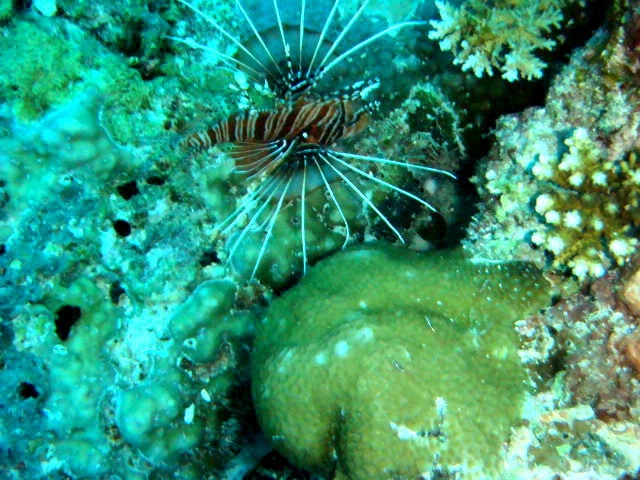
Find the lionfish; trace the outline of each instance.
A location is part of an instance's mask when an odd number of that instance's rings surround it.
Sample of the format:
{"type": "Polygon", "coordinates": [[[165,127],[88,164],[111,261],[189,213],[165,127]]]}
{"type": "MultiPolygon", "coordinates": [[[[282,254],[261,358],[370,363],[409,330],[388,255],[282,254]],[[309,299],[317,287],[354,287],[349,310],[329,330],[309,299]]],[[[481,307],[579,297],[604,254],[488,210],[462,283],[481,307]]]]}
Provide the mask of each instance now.
{"type": "Polygon", "coordinates": [[[351,177],[359,177],[409,198],[434,212],[435,208],[422,198],[357,166],[354,161],[372,164],[392,165],[455,177],[451,172],[412,163],[345,152],[335,149],[338,143],[363,131],[379,104],[365,99],[379,84],[377,79],[357,81],[324,94],[319,93],[319,84],[330,78],[329,73],[375,41],[395,31],[409,27],[424,25],[424,21],[409,21],[393,24],[341,50],[343,41],[367,7],[370,0],[365,0],[333,40],[328,35],[341,0],[335,0],[325,20],[317,39],[305,46],[305,28],[306,0],[301,0],[297,38],[287,39],[277,0],[272,2],[282,50],[280,54],[273,51],[239,0],[234,0],[259,46],[253,50],[188,0],[179,0],[238,48],[239,55],[231,56],[189,39],[169,37],[191,47],[214,53],[227,68],[245,75],[257,84],[266,83],[278,99],[278,106],[268,111],[247,110],[231,116],[202,131],[190,134],[179,143],[181,147],[202,150],[217,145],[228,145],[234,163],[233,174],[238,175],[247,186],[247,191],[233,212],[217,224],[219,235],[227,236],[234,231],[239,233],[228,249],[227,262],[231,260],[248,232],[263,231],[261,246],[251,274],[251,281],[255,277],[268,246],[277,217],[288,200],[299,197],[302,264],[304,274],[308,266],[305,226],[306,211],[305,198],[313,189],[324,188],[344,223],[344,249],[351,237],[348,221],[331,185],[340,180],[378,216],[401,242],[405,241],[399,230],[351,177]]]}

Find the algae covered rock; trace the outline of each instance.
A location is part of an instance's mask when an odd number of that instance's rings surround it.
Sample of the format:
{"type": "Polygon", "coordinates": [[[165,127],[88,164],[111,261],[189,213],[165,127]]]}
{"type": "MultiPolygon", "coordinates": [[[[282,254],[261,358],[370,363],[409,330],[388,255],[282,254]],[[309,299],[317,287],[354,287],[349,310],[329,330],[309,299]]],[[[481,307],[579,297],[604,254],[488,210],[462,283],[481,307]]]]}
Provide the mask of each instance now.
{"type": "Polygon", "coordinates": [[[464,478],[494,478],[501,469],[501,446],[508,438],[510,427],[518,423],[527,388],[525,373],[517,355],[518,341],[514,332],[514,321],[549,302],[549,289],[538,271],[523,263],[484,264],[463,259],[456,251],[423,255],[387,247],[364,247],[335,255],[312,269],[299,285],[274,302],[258,329],[253,362],[253,393],[259,421],[274,444],[293,464],[344,479],[375,479],[406,478],[464,472],[464,478]]]}

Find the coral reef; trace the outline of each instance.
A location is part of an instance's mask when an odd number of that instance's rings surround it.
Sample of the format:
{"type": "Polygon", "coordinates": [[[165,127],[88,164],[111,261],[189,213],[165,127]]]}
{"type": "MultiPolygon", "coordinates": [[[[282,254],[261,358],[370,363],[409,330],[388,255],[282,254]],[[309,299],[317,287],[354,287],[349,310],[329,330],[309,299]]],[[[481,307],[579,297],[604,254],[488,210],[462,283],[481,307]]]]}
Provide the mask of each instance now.
{"type": "MultiPolygon", "coordinates": [[[[465,155],[465,149],[462,138],[461,112],[436,85],[430,82],[422,82],[414,85],[406,98],[399,107],[394,109],[384,118],[373,123],[369,129],[370,134],[357,141],[354,146],[358,151],[375,156],[415,162],[423,159],[429,166],[453,173],[458,171],[465,155]]],[[[380,169],[383,177],[424,198],[438,210],[436,214],[409,200],[397,197],[383,204],[385,213],[399,227],[408,244],[415,249],[427,249],[446,238],[446,229],[456,224],[461,210],[460,199],[455,190],[455,180],[443,175],[382,165],[380,169]]],[[[369,212],[370,232],[376,236],[383,236],[391,241],[396,240],[383,222],[369,212]]],[[[384,190],[373,186],[370,195],[382,201],[388,196],[384,190]]]]}
{"type": "Polygon", "coordinates": [[[471,70],[478,77],[494,75],[494,70],[500,71],[503,78],[509,81],[515,81],[521,78],[529,80],[541,77],[546,64],[537,55],[537,50],[552,50],[557,42],[549,36],[552,30],[558,30],[563,19],[562,9],[573,0],[498,1],[467,0],[459,6],[440,1],[435,2],[442,19],[430,21],[433,29],[429,34],[430,39],[438,40],[442,50],[451,51],[455,57],[454,64],[461,65],[462,70],[471,70]]]}
{"type": "Polygon", "coordinates": [[[593,409],[586,405],[564,408],[559,408],[550,399],[550,394],[544,393],[534,397],[531,403],[537,405],[538,412],[528,418],[529,427],[520,427],[514,431],[510,448],[507,454],[510,464],[519,464],[520,468],[511,469],[509,478],[562,479],[579,478],[605,480],[635,479],[640,471],[638,467],[637,444],[640,437],[640,430],[636,421],[619,422],[612,425],[597,418],[593,409]]]}
{"type": "Polygon", "coordinates": [[[565,288],[554,307],[517,323],[523,344],[520,354],[536,387],[525,411],[526,425],[516,428],[507,453],[509,472],[517,478],[635,478],[640,471],[637,446],[640,441],[639,418],[637,274],[638,184],[638,102],[636,73],[638,69],[636,7],[619,1],[611,15],[607,30],[598,31],[586,46],[575,51],[570,62],[553,81],[543,108],[532,108],[500,119],[491,153],[479,167],[475,182],[481,194],[480,210],[469,227],[465,247],[480,258],[515,258],[533,260],[548,270],[557,269],[581,279],[582,290],[576,291],[567,275],[554,279],[565,288]]]}
{"type": "MultiPolygon", "coordinates": [[[[56,286],[46,295],[41,304],[26,305],[14,318],[15,337],[12,346],[22,354],[33,354],[43,362],[46,379],[29,378],[39,393],[42,411],[37,417],[39,433],[33,433],[26,451],[13,451],[12,455],[44,457],[33,477],[62,473],[79,478],[94,478],[107,473],[127,476],[139,472],[162,474],[168,464],[171,472],[179,471],[182,478],[202,478],[203,473],[221,467],[216,463],[224,456],[210,444],[221,440],[226,415],[218,415],[219,403],[234,384],[236,361],[242,361],[238,339],[247,334],[251,316],[229,314],[236,288],[231,282],[217,281],[203,282],[169,319],[166,351],[145,351],[144,343],[150,341],[149,336],[135,330],[143,327],[130,319],[125,338],[116,329],[125,317],[120,309],[113,305],[100,286],[82,276],[66,287],[56,286]],[[203,329],[213,321],[218,328],[203,329]]],[[[16,359],[7,354],[3,359],[6,384],[17,386],[18,374],[9,375],[16,359]]]]}
{"type": "Polygon", "coordinates": [[[459,472],[466,478],[495,478],[501,470],[500,446],[508,437],[510,427],[518,422],[525,392],[523,371],[517,356],[513,322],[550,301],[549,289],[539,272],[523,264],[485,264],[469,262],[452,252],[420,256],[407,250],[378,247],[363,247],[332,256],[315,267],[299,284],[273,303],[257,331],[253,361],[253,392],[260,423],[277,448],[297,466],[327,472],[335,470],[337,479],[384,479],[394,476],[413,478],[422,475],[459,472]]]}
{"type": "Polygon", "coordinates": [[[58,7],[65,15],[74,19],[74,23],[97,39],[110,50],[118,52],[127,57],[127,64],[138,71],[143,78],[148,79],[161,75],[167,41],[166,37],[172,24],[180,19],[175,3],[165,0],[126,0],[117,4],[106,2],[79,2],[71,0],[56,0],[58,7]]]}
{"type": "MultiPolygon", "coordinates": [[[[365,222],[361,205],[346,186],[336,185],[332,192],[341,209],[336,208],[336,203],[320,188],[305,197],[306,222],[305,220],[306,255],[312,263],[318,259],[338,250],[347,243],[346,234],[362,238],[365,222]],[[348,223],[348,230],[343,221],[343,215],[348,223]]],[[[291,201],[280,212],[273,226],[273,234],[255,277],[266,285],[277,288],[290,283],[292,278],[296,278],[304,268],[301,247],[301,203],[299,198],[291,201]]],[[[262,231],[252,231],[245,236],[238,245],[230,262],[234,272],[241,279],[249,279],[262,247],[264,237],[262,231]]],[[[219,249],[229,252],[242,232],[238,231],[227,239],[220,239],[219,249]]],[[[240,196],[237,200],[237,206],[243,205],[246,200],[240,196]]]]}
{"type": "Polygon", "coordinates": [[[601,148],[591,139],[586,129],[578,128],[563,142],[569,150],[559,158],[540,156],[530,172],[542,185],[549,185],[549,189],[541,189],[536,199],[535,211],[544,218],[544,230],[534,232],[531,241],[554,254],[553,266],[567,265],[578,278],[584,278],[588,275],[596,277],[601,276],[612,263],[623,264],[635,250],[638,240],[632,236],[634,229],[640,226],[640,166],[637,161],[635,152],[631,152],[619,159],[611,160],[604,155],[601,148]]]}
{"type": "MultiPolygon", "coordinates": [[[[177,472],[184,478],[202,478],[203,473],[220,471],[238,447],[242,415],[249,401],[240,393],[246,380],[246,344],[253,316],[233,309],[237,288],[217,265],[199,223],[194,220],[194,204],[174,199],[165,179],[147,171],[135,149],[117,146],[100,121],[102,96],[91,89],[34,123],[22,123],[8,116],[4,118],[0,153],[0,175],[3,197],[0,236],[0,289],[4,347],[1,358],[3,384],[9,392],[7,409],[16,414],[2,422],[7,428],[1,440],[12,448],[0,450],[0,460],[10,478],[94,478],[106,474],[130,478],[152,474],[159,478],[177,472]],[[20,438],[28,430],[28,443],[20,438]]],[[[178,175],[176,190],[184,191],[178,175]]]]}
{"type": "MultiPolygon", "coordinates": [[[[431,220],[428,206],[415,200],[437,191],[450,216],[455,217],[454,189],[451,181],[438,179],[434,173],[417,172],[418,168],[439,164],[447,171],[455,169],[464,149],[461,143],[459,121],[455,107],[432,84],[422,83],[413,87],[408,98],[389,121],[371,129],[371,137],[357,143],[340,135],[334,145],[322,145],[327,158],[354,153],[357,158],[347,158],[352,170],[338,163],[338,169],[328,168],[320,158],[317,170],[312,164],[303,168],[297,150],[291,154],[292,162],[287,164],[282,179],[294,178],[290,189],[280,202],[265,185],[277,178],[282,169],[260,171],[247,178],[240,168],[233,169],[233,156],[224,156],[225,144],[189,158],[195,165],[218,164],[223,173],[214,186],[219,192],[209,192],[213,214],[220,227],[214,234],[220,257],[231,265],[239,278],[246,280],[258,279],[271,287],[280,288],[293,280],[310,264],[355,240],[383,237],[392,241],[412,241],[419,236],[416,230],[426,231],[431,220]],[[407,135],[401,147],[393,141],[401,134],[407,135]],[[307,192],[303,202],[299,193],[301,187],[307,192]],[[268,209],[258,198],[268,198],[268,209]],[[382,158],[390,158],[391,162],[377,161],[382,158]],[[375,158],[366,160],[365,153],[375,158]],[[230,192],[234,202],[227,200],[230,192]],[[407,162],[401,166],[393,162],[407,162]]],[[[277,60],[282,56],[282,37],[271,5],[262,5],[257,11],[266,13],[256,19],[256,29],[262,34],[265,45],[253,45],[257,59],[264,55],[262,49],[267,48],[277,60]]],[[[300,29],[291,29],[290,22],[299,20],[294,11],[282,11],[284,36],[295,44],[300,29]]],[[[327,19],[314,4],[310,9],[309,29],[320,35],[327,19]]],[[[379,61],[367,48],[365,56],[358,61],[360,80],[369,78],[364,57],[373,58],[378,64],[375,74],[389,74],[380,68],[379,61]]],[[[380,30],[359,19],[349,36],[361,37],[380,30]]],[[[255,73],[261,66],[248,63],[256,68],[234,71],[234,78],[244,78],[244,82],[256,82],[255,73]]],[[[354,106],[380,98],[376,81],[376,88],[366,88],[354,106]]],[[[333,92],[346,80],[333,69],[325,82],[333,92]]],[[[267,110],[280,111],[283,102],[272,92],[267,92],[267,110]]],[[[191,38],[179,38],[177,42],[209,51],[208,45],[191,42],[191,38]]],[[[331,24],[329,30],[336,35],[345,27],[331,24]]],[[[223,143],[239,145],[243,142],[228,141],[223,143]]],[[[267,57],[263,60],[268,66],[272,60],[267,57]]],[[[400,42],[402,53],[408,47],[400,42]]],[[[199,15],[205,20],[208,10],[199,15]]],[[[434,202],[433,211],[441,206],[434,202]]],[[[336,70],[344,67],[339,63],[336,70]]]]}
{"type": "MultiPolygon", "coordinates": [[[[210,444],[221,440],[225,416],[218,415],[216,403],[226,398],[226,394],[233,386],[239,369],[236,362],[246,362],[239,350],[238,338],[248,335],[253,319],[249,314],[232,314],[232,308],[235,298],[236,287],[231,281],[209,280],[200,284],[188,299],[179,306],[169,319],[167,327],[173,342],[162,357],[148,358],[147,362],[132,365],[130,348],[135,348],[135,339],[120,345],[112,345],[112,359],[118,362],[120,372],[130,383],[117,391],[115,401],[115,424],[124,441],[140,450],[145,459],[153,465],[172,465],[180,467],[181,478],[201,478],[207,471],[218,468],[220,454],[210,450],[210,444]]],[[[128,335],[135,335],[131,328],[128,335]]]]}
{"type": "MultiPolygon", "coordinates": [[[[374,156],[409,162],[422,163],[448,171],[455,171],[464,153],[459,122],[456,109],[437,88],[428,82],[413,87],[408,98],[385,119],[372,123],[370,135],[351,143],[355,151],[374,156]]],[[[353,164],[366,171],[378,173],[381,178],[416,195],[424,197],[442,213],[434,214],[416,202],[396,194],[385,187],[347,172],[348,177],[370,198],[380,206],[385,215],[399,230],[407,243],[418,249],[426,249],[446,235],[441,224],[432,218],[442,215],[448,224],[454,223],[459,207],[455,193],[454,180],[443,175],[416,171],[392,165],[380,165],[354,160],[353,164]]],[[[308,248],[307,255],[312,262],[340,249],[348,240],[381,237],[393,242],[398,239],[383,221],[343,183],[335,182],[331,188],[335,202],[327,192],[319,189],[309,194],[305,200],[307,212],[305,227],[308,248]],[[343,221],[348,223],[348,231],[343,221]]],[[[299,199],[292,199],[283,208],[274,225],[272,238],[256,278],[271,286],[280,287],[301,271],[300,232],[301,208],[299,199]]],[[[248,278],[260,250],[262,238],[261,232],[249,232],[237,248],[230,263],[241,278],[248,278]]],[[[242,195],[236,195],[236,205],[230,205],[219,197],[211,203],[222,218],[246,201],[242,195]]],[[[220,249],[228,250],[241,232],[222,240],[220,249]]],[[[229,183],[242,192],[242,184],[231,176],[229,183]]]]}
{"type": "MultiPolygon", "coordinates": [[[[219,52],[235,56],[237,48],[179,2],[166,0],[0,1],[0,477],[14,480],[125,479],[247,480],[316,478],[271,451],[273,442],[295,463],[340,479],[389,477],[380,471],[390,465],[399,476],[442,478],[628,479],[639,476],[640,268],[638,261],[638,90],[640,18],[636,5],[616,0],[603,28],[559,70],[569,46],[583,43],[574,26],[587,24],[586,35],[602,23],[603,2],[475,2],[368,2],[351,43],[391,22],[434,18],[437,9],[450,15],[433,26],[469,70],[462,72],[428,35],[426,22],[377,40],[339,69],[326,87],[379,76],[381,108],[367,131],[343,146],[346,151],[419,163],[458,173],[459,181],[391,166],[368,165],[372,172],[434,204],[441,212],[435,215],[363,178],[358,186],[398,225],[410,248],[424,250],[443,240],[446,227],[460,225],[473,197],[463,198],[467,173],[480,161],[475,180],[482,201],[464,244],[477,258],[470,262],[447,252],[422,256],[376,244],[344,252],[313,266],[307,278],[268,306],[274,296],[297,281],[301,273],[299,200],[286,203],[278,220],[257,282],[246,285],[261,238],[249,232],[230,265],[224,265],[228,243],[217,227],[247,191],[230,173],[231,161],[222,148],[186,155],[174,146],[185,133],[248,108],[272,108],[274,99],[264,87],[221,67],[219,52]],[[508,82],[543,74],[544,62],[555,76],[545,104],[501,119],[490,155],[481,161],[494,118],[540,102],[551,75],[516,92],[508,82]],[[524,318],[526,311],[546,304],[549,290],[536,269],[511,260],[531,259],[564,288],[552,307],[524,318]],[[259,431],[250,392],[250,356],[256,323],[259,331],[254,367],[256,403],[269,438],[259,431]],[[579,292],[549,270],[557,267],[586,280],[579,292]],[[502,29],[484,29],[476,14],[505,19],[502,29]],[[527,18],[543,4],[550,7],[526,26],[515,23],[514,14],[527,18]],[[197,40],[209,49],[198,52],[167,37],[197,40]],[[467,40],[446,29],[445,20],[466,26],[467,40]],[[514,43],[514,34],[532,34],[527,44],[514,43]],[[516,51],[532,64],[514,63],[516,51]]],[[[336,202],[319,189],[306,197],[308,255],[318,260],[343,247],[347,223],[352,240],[397,239],[341,181],[331,183],[336,202]]],[[[232,0],[192,0],[214,20],[247,43],[254,36],[232,0]]],[[[270,2],[241,0],[259,18],[256,27],[280,56],[283,45],[270,2]]],[[[305,42],[321,33],[331,1],[308,2],[305,42]]],[[[335,17],[344,25],[363,3],[340,0],[335,17]]],[[[299,34],[299,9],[286,9],[286,33],[299,34]]],[[[338,37],[330,28],[323,49],[338,37]]]]}
{"type": "Polygon", "coordinates": [[[638,226],[638,184],[640,176],[636,158],[638,149],[637,134],[639,123],[637,90],[631,84],[632,75],[626,62],[630,55],[624,26],[619,25],[610,33],[600,32],[582,49],[575,53],[569,65],[557,76],[547,97],[545,107],[530,109],[521,114],[504,117],[499,121],[495,143],[487,159],[480,167],[476,180],[483,202],[481,209],[468,230],[467,247],[481,257],[530,259],[545,265],[549,254],[553,266],[570,269],[578,278],[599,277],[616,264],[621,265],[634,253],[637,243],[635,230],[638,226]]]}
{"type": "Polygon", "coordinates": [[[523,341],[521,356],[536,384],[536,393],[526,411],[530,429],[520,429],[516,436],[520,438],[512,443],[511,454],[520,459],[520,472],[531,469],[539,475],[550,475],[556,470],[568,475],[586,475],[596,478],[620,478],[621,472],[633,475],[640,471],[640,459],[637,446],[640,439],[640,365],[636,361],[638,330],[638,316],[623,303],[625,286],[632,286],[633,275],[623,280],[618,272],[612,272],[594,282],[588,290],[567,295],[544,313],[536,314],[518,322],[517,327],[523,341]],[[618,292],[617,286],[624,287],[618,292]]]}
{"type": "Polygon", "coordinates": [[[0,50],[2,54],[0,65],[0,97],[11,103],[14,114],[22,121],[37,119],[54,106],[58,107],[91,88],[99,90],[105,98],[105,122],[112,134],[120,141],[131,143],[149,126],[150,89],[148,85],[142,82],[138,73],[123,65],[121,58],[111,53],[85,32],[72,23],[58,18],[44,19],[39,16],[11,22],[5,29],[5,35],[0,36],[0,50]]]}

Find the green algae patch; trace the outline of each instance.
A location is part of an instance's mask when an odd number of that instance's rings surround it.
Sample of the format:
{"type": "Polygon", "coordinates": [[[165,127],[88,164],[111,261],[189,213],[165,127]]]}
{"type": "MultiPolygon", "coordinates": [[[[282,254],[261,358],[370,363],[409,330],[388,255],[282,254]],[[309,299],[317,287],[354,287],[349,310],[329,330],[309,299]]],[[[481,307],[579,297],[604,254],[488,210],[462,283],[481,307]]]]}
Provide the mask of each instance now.
{"type": "Polygon", "coordinates": [[[260,423],[277,448],[295,465],[327,474],[335,471],[335,478],[352,480],[402,478],[461,472],[465,478],[494,478],[501,471],[503,442],[507,441],[511,427],[519,422],[527,388],[526,374],[517,356],[518,340],[514,331],[514,321],[549,304],[550,289],[538,271],[526,263],[473,263],[454,251],[424,255],[388,247],[363,247],[336,255],[314,267],[301,283],[273,303],[257,331],[253,364],[253,394],[260,423]]]}
{"type": "Polygon", "coordinates": [[[94,38],[72,23],[59,17],[46,18],[34,17],[18,17],[3,28],[3,34],[0,38],[0,97],[9,104],[18,119],[24,121],[36,120],[53,108],[63,105],[89,89],[97,89],[105,98],[105,107],[102,121],[116,141],[123,143],[137,144],[141,136],[152,127],[145,112],[151,108],[151,91],[148,82],[144,82],[138,72],[124,65],[121,57],[109,51],[94,38]]]}

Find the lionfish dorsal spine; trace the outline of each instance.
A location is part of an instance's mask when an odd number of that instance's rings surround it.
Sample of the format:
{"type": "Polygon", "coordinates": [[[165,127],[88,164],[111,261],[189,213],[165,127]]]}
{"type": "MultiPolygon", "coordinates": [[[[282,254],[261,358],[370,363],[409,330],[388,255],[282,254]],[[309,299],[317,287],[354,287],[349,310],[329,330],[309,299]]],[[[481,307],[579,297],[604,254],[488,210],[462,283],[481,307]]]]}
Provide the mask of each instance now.
{"type": "Polygon", "coordinates": [[[231,213],[217,222],[215,231],[226,238],[227,263],[237,253],[248,236],[257,234],[263,237],[250,276],[251,281],[256,275],[263,261],[279,215],[285,208],[290,216],[292,207],[299,212],[302,271],[306,272],[309,259],[306,226],[307,193],[322,186],[335,207],[343,226],[344,248],[351,238],[350,222],[333,187],[338,184],[361,200],[361,205],[375,214],[401,242],[406,243],[400,231],[375,203],[370,193],[360,185],[364,182],[374,183],[386,190],[410,199],[432,211],[437,210],[419,196],[392,183],[378,172],[379,167],[396,166],[408,169],[442,174],[455,178],[451,173],[411,162],[342,152],[337,146],[341,140],[354,136],[367,126],[372,113],[378,109],[380,102],[368,96],[379,86],[379,79],[362,79],[347,85],[330,89],[328,94],[321,93],[321,87],[334,79],[343,82],[336,68],[382,37],[404,28],[426,25],[424,21],[407,21],[394,24],[349,44],[345,40],[351,31],[357,37],[354,26],[363,15],[371,0],[364,0],[344,26],[334,27],[341,0],[335,0],[312,41],[305,47],[307,0],[300,0],[299,33],[288,41],[278,0],[272,0],[278,36],[275,49],[269,47],[268,29],[262,34],[240,0],[234,1],[257,44],[250,48],[204,12],[186,0],[179,0],[238,48],[239,59],[194,41],[171,37],[184,44],[217,54],[223,64],[234,73],[241,73],[259,85],[265,84],[276,99],[275,107],[265,111],[246,110],[219,121],[207,129],[187,136],[180,145],[201,150],[221,144],[229,146],[229,154],[234,163],[233,173],[241,177],[239,204],[231,213]]]}

